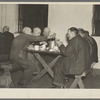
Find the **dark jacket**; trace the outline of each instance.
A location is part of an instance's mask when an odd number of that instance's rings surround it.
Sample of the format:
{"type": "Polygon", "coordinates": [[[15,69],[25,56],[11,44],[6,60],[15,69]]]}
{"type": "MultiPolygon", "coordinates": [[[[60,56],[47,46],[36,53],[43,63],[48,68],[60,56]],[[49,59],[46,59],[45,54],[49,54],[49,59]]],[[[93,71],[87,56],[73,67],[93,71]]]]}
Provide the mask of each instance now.
{"type": "Polygon", "coordinates": [[[0,62],[4,62],[9,60],[9,54],[5,54],[5,38],[3,34],[4,33],[0,33],[0,62]]]}
{"type": "Polygon", "coordinates": [[[95,39],[88,35],[86,37],[89,42],[90,40],[90,42],[92,46],[92,50],[91,63],[96,62],[97,64],[98,60],[98,47],[96,42],[95,39]]]}
{"type": "Polygon", "coordinates": [[[10,50],[12,45],[12,42],[14,38],[14,35],[11,33],[7,31],[3,33],[3,34],[5,38],[5,42],[4,53],[6,54],[10,54],[10,50]]]}
{"type": "Polygon", "coordinates": [[[29,45],[29,41],[30,42],[34,41],[32,42],[37,41],[42,41],[46,40],[46,37],[40,36],[42,37],[40,37],[29,35],[22,33],[14,39],[12,45],[10,55],[10,59],[13,60],[17,57],[16,56],[24,58],[26,58],[26,52],[24,50],[25,47],[29,45]]]}
{"type": "Polygon", "coordinates": [[[64,47],[66,46],[62,45],[60,47],[60,51],[63,56],[64,56],[62,62],[60,63],[63,63],[63,67],[64,67],[65,74],[81,74],[85,69],[89,69],[90,67],[90,60],[89,62],[90,58],[90,52],[88,43],[82,38],[78,35],[76,36],[72,39],[70,40],[68,46],[64,47]]]}
{"type": "Polygon", "coordinates": [[[5,43],[4,45],[5,38],[1,32],[0,34],[0,55],[4,54],[4,47],[5,43]]]}

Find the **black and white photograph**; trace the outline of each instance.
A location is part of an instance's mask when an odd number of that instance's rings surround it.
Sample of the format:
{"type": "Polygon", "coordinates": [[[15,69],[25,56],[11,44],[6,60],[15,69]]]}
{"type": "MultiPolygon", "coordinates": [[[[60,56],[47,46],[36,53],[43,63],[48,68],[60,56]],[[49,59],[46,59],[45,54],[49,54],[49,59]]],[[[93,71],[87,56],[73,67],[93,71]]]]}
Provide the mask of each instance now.
{"type": "Polygon", "coordinates": [[[100,4],[90,3],[48,3],[50,2],[44,3],[12,3],[0,3],[0,89],[10,89],[8,88],[15,89],[29,89],[50,89],[54,90],[59,89],[63,90],[72,89],[76,90],[85,89],[100,89],[100,4]]]}

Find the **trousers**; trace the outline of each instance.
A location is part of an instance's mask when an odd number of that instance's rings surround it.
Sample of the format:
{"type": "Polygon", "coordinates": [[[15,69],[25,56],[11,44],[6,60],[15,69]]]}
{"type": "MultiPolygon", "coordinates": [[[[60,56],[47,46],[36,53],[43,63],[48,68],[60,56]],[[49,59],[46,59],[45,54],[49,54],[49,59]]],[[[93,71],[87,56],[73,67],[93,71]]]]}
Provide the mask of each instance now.
{"type": "Polygon", "coordinates": [[[28,57],[22,57],[16,56],[13,61],[23,68],[24,69],[23,74],[20,80],[22,84],[26,84],[32,76],[34,72],[35,73],[39,73],[40,69],[39,71],[38,61],[34,58],[33,54],[30,54],[29,52],[28,57]]]}

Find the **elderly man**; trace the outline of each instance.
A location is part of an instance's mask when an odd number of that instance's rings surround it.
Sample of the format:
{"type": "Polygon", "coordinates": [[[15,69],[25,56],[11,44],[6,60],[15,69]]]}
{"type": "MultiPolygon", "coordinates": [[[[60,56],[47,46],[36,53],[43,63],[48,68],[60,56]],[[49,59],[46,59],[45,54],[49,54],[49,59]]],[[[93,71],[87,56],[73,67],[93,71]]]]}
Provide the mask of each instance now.
{"type": "Polygon", "coordinates": [[[68,31],[67,35],[69,39],[69,42],[67,46],[65,47],[61,41],[58,41],[57,43],[59,47],[60,51],[63,56],[59,59],[54,67],[54,77],[53,84],[59,87],[64,86],[65,80],[65,75],[70,74],[80,74],[86,69],[90,68],[90,63],[89,61],[90,57],[90,53],[89,48],[90,47],[86,46],[87,45],[84,41],[83,38],[81,38],[78,34],[78,29],[74,28],[76,27],[71,27],[73,28],[68,29],[68,31]]]}
{"type": "Polygon", "coordinates": [[[45,27],[43,31],[43,35],[47,37],[50,35],[50,28],[46,27],[45,27]]]}
{"type": "Polygon", "coordinates": [[[4,54],[5,52],[4,53],[5,42],[5,38],[1,32],[0,33],[0,62],[7,61],[8,59],[8,54],[4,54]]]}
{"type": "Polygon", "coordinates": [[[3,29],[3,34],[5,38],[5,46],[4,53],[6,54],[10,54],[10,50],[12,45],[13,38],[14,40],[14,35],[8,31],[10,30],[9,26],[4,26],[3,29]]]}
{"type": "Polygon", "coordinates": [[[0,55],[4,54],[4,41],[5,39],[2,33],[0,31],[0,55]]]}
{"type": "Polygon", "coordinates": [[[35,27],[33,30],[33,36],[40,36],[41,34],[41,29],[39,27],[35,27]]]}
{"type": "Polygon", "coordinates": [[[23,68],[24,68],[24,73],[22,77],[20,82],[18,83],[22,84],[26,84],[28,81],[28,77],[29,79],[31,75],[32,77],[33,72],[36,72],[37,71],[37,67],[38,67],[36,62],[32,59],[29,59],[27,56],[27,52],[24,51],[24,48],[28,47],[31,41],[32,42],[38,41],[42,41],[46,40],[46,37],[41,37],[43,36],[39,37],[41,36],[32,36],[31,29],[28,27],[24,27],[22,32],[24,33],[22,33],[13,40],[15,41],[13,41],[10,55],[10,59],[14,62],[18,64],[23,68]]]}

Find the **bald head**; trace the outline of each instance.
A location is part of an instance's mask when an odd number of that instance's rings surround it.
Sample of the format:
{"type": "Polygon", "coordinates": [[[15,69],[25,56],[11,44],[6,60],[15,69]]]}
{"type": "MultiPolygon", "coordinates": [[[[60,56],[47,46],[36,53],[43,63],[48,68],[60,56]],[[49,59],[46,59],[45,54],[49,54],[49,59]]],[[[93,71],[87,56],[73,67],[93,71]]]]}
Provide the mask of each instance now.
{"type": "Polygon", "coordinates": [[[3,28],[3,32],[7,32],[8,31],[9,33],[9,26],[4,26],[3,28]]]}
{"type": "Polygon", "coordinates": [[[24,27],[22,31],[24,33],[30,35],[32,35],[31,30],[32,29],[28,27],[24,27]]]}
{"type": "Polygon", "coordinates": [[[45,27],[43,31],[43,35],[47,37],[49,36],[50,32],[50,28],[46,27],[45,27]]]}
{"type": "Polygon", "coordinates": [[[41,32],[41,29],[37,27],[36,26],[33,30],[33,35],[36,36],[40,36],[41,32]]]}

